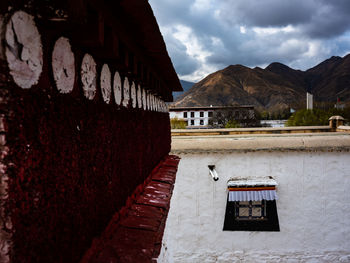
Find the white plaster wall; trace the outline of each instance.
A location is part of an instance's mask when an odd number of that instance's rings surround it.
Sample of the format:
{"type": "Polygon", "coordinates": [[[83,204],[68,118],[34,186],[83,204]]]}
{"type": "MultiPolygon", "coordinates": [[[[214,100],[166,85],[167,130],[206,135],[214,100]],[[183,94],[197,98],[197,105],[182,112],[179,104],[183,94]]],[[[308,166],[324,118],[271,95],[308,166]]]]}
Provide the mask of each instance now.
{"type": "Polygon", "coordinates": [[[181,119],[183,119],[183,112],[175,112],[171,111],[169,112],[170,116],[170,119],[176,118],[181,119]]]}
{"type": "Polygon", "coordinates": [[[183,154],[180,162],[170,209],[163,240],[163,246],[158,262],[179,262],[183,263],[206,262],[350,262],[350,154],[346,152],[252,152],[248,153],[212,154],[183,154]],[[277,209],[279,218],[280,232],[262,232],[222,231],[224,220],[227,194],[226,185],[229,178],[235,176],[273,176],[279,184],[277,191],[279,198],[277,202],[277,209]],[[220,180],[215,183],[209,175],[208,164],[215,164],[220,180]]]}
{"type": "Polygon", "coordinates": [[[208,125],[209,120],[208,113],[209,112],[205,112],[204,115],[204,125],[208,125]]]}
{"type": "Polygon", "coordinates": [[[192,112],[194,112],[194,117],[191,117],[191,112],[192,111],[185,111],[178,112],[170,111],[170,118],[173,119],[171,118],[187,119],[187,125],[190,126],[207,126],[208,124],[209,117],[208,116],[208,111],[204,111],[204,110],[202,111],[193,111],[192,112]],[[183,115],[184,112],[187,112],[187,118],[184,118],[183,115]],[[204,112],[204,117],[200,117],[200,112],[204,112]],[[204,120],[204,124],[202,125],[200,125],[200,120],[204,120]],[[191,120],[194,120],[194,125],[191,125],[191,120]]]}
{"type": "Polygon", "coordinates": [[[194,121],[195,126],[199,126],[199,119],[197,118],[195,118],[194,121]]]}

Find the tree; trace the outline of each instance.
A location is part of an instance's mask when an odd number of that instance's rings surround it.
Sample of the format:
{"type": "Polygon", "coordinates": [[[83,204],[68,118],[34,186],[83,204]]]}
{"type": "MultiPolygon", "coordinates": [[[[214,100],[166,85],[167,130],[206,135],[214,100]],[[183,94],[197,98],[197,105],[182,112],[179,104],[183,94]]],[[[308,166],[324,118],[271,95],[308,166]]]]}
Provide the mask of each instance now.
{"type": "Polygon", "coordinates": [[[178,119],[177,117],[170,119],[171,129],[185,129],[187,125],[187,122],[186,121],[182,119],[178,119]]]}
{"type": "Polygon", "coordinates": [[[350,119],[350,108],[340,109],[333,108],[329,108],[327,111],[319,109],[307,110],[306,109],[300,110],[294,113],[293,114],[288,120],[286,124],[286,126],[307,126],[328,125],[329,123],[329,118],[332,116],[339,115],[345,118],[345,119],[348,123],[350,119]]]}
{"type": "Polygon", "coordinates": [[[238,122],[233,119],[229,120],[225,125],[225,128],[241,128],[241,126],[238,122]]]}
{"type": "Polygon", "coordinates": [[[304,109],[296,112],[289,118],[286,124],[286,126],[312,126],[323,125],[327,125],[329,117],[331,117],[331,113],[319,109],[307,110],[309,109],[304,109]]]}
{"type": "Polygon", "coordinates": [[[213,116],[209,121],[209,125],[214,128],[227,128],[248,127],[255,127],[260,126],[260,121],[256,117],[256,112],[252,109],[247,108],[231,107],[224,107],[221,109],[214,111],[213,116]]]}

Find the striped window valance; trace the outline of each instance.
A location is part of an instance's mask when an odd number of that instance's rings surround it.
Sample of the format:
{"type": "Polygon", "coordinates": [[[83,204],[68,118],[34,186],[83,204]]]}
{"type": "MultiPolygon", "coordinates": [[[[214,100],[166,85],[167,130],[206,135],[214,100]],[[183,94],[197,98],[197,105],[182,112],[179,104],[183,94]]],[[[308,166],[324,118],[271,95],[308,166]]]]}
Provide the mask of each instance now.
{"type": "Polygon", "coordinates": [[[233,202],[238,201],[256,201],[267,200],[269,201],[277,199],[277,195],[276,190],[277,183],[274,179],[269,178],[265,179],[230,179],[228,182],[228,200],[233,202]]]}

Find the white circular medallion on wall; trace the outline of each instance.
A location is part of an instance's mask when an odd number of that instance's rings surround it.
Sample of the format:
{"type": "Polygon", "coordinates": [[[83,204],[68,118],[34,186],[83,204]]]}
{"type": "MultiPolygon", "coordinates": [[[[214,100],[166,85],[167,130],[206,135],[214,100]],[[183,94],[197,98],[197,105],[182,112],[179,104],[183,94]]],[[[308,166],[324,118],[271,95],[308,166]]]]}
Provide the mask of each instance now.
{"type": "Polygon", "coordinates": [[[153,95],[151,94],[149,94],[149,101],[150,109],[152,112],[154,108],[153,99],[153,95]]]}
{"type": "Polygon", "coordinates": [[[154,100],[154,105],[155,111],[158,111],[158,99],[155,95],[154,100]]]}
{"type": "Polygon", "coordinates": [[[155,95],[154,100],[154,106],[155,104],[154,108],[155,106],[155,111],[158,111],[158,99],[155,95]]]}
{"type": "Polygon", "coordinates": [[[156,99],[156,111],[159,112],[159,100],[157,96],[156,99]]]}
{"type": "Polygon", "coordinates": [[[92,56],[88,54],[85,54],[82,61],[81,68],[81,79],[83,86],[83,90],[85,97],[91,100],[95,97],[96,91],[96,77],[97,73],[96,72],[96,64],[92,56]]]}
{"type": "Polygon", "coordinates": [[[111,73],[109,68],[107,64],[104,64],[101,71],[100,83],[102,96],[104,101],[108,104],[110,103],[111,93],[111,73]]]}
{"type": "Polygon", "coordinates": [[[147,110],[150,110],[150,95],[149,91],[146,91],[146,98],[147,110]]]}
{"type": "Polygon", "coordinates": [[[147,110],[147,103],[146,90],[144,89],[142,89],[142,104],[143,110],[147,110]]]}
{"type": "Polygon", "coordinates": [[[55,43],[52,55],[52,65],[53,75],[58,91],[65,94],[70,92],[73,90],[75,78],[75,62],[74,55],[72,51],[71,46],[68,39],[64,37],[60,37],[55,43]]]}
{"type": "Polygon", "coordinates": [[[118,105],[120,105],[122,100],[122,86],[121,79],[120,75],[118,71],[116,71],[114,75],[113,89],[114,91],[115,103],[118,105]]]}
{"type": "Polygon", "coordinates": [[[138,108],[141,108],[142,106],[142,92],[140,84],[139,84],[137,88],[137,100],[138,108]]]}
{"type": "Polygon", "coordinates": [[[152,111],[153,109],[152,99],[152,95],[150,92],[148,98],[149,96],[149,110],[152,111]]]}
{"type": "Polygon", "coordinates": [[[153,111],[156,111],[156,98],[153,94],[152,97],[152,101],[153,107],[153,111]]]}
{"type": "Polygon", "coordinates": [[[39,32],[35,24],[33,16],[30,15],[22,11],[18,11],[14,13],[6,26],[5,41],[6,39],[6,48],[5,52],[11,76],[16,84],[23,89],[27,89],[32,87],[32,85],[37,84],[42,71],[43,63],[43,55],[41,39],[39,32]]]}
{"type": "Polygon", "coordinates": [[[129,82],[127,77],[125,77],[123,85],[123,106],[126,107],[128,106],[130,98],[130,93],[129,82]]]}
{"type": "Polygon", "coordinates": [[[136,108],[137,104],[136,91],[136,87],[134,82],[132,82],[131,89],[131,93],[132,107],[135,108],[136,108]]]}

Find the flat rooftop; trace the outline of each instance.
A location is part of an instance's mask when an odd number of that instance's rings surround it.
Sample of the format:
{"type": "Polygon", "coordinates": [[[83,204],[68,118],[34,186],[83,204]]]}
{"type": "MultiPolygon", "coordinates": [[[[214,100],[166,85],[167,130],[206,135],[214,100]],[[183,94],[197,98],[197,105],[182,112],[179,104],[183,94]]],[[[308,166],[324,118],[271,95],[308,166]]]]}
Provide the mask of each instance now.
{"type": "MultiPolygon", "coordinates": [[[[211,129],[175,129],[171,131],[172,136],[197,136],[204,135],[202,136],[211,135],[225,135],[248,134],[272,134],[295,133],[315,133],[326,132],[330,132],[333,130],[328,126],[298,126],[296,127],[266,127],[244,128],[233,128],[211,129]]],[[[339,126],[342,127],[348,127],[346,126],[339,126]]]]}
{"type": "Polygon", "coordinates": [[[294,131],[290,133],[267,133],[235,134],[217,135],[215,131],[206,130],[206,133],[200,134],[193,132],[193,135],[182,135],[172,136],[172,146],[171,150],[172,154],[191,153],[218,153],[241,152],[266,151],[325,151],[329,152],[334,151],[350,151],[350,131],[326,132],[305,132],[308,130],[304,128],[301,133],[294,131]]]}
{"type": "Polygon", "coordinates": [[[241,109],[245,108],[254,109],[254,106],[252,105],[240,105],[238,106],[201,106],[183,107],[171,106],[169,107],[169,111],[183,111],[200,110],[209,110],[226,109],[241,109]]]}

